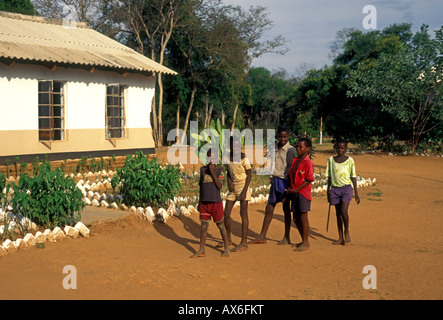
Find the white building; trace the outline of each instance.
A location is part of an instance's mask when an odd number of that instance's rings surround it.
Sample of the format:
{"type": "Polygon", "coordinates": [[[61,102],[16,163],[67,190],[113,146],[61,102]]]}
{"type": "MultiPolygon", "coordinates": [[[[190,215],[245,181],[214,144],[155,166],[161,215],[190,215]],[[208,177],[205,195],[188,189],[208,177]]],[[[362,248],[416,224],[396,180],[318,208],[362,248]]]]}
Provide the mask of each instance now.
{"type": "Polygon", "coordinates": [[[84,24],[78,23],[74,26],[66,26],[59,22],[30,16],[0,12],[0,164],[4,164],[7,159],[13,162],[16,157],[20,157],[20,162],[32,162],[37,155],[41,160],[46,154],[50,160],[77,159],[85,155],[94,157],[107,156],[121,156],[141,150],[146,154],[155,152],[150,121],[151,104],[154,95],[155,83],[154,73],[177,74],[173,71],[162,66],[131,49],[89,28],[84,24]]]}

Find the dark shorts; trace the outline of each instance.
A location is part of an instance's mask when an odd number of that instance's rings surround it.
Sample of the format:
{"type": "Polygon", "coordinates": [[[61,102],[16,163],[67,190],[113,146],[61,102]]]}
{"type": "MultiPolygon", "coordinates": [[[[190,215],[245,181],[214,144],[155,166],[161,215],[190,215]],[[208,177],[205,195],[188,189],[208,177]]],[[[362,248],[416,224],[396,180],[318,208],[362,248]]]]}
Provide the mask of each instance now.
{"type": "Polygon", "coordinates": [[[298,214],[305,213],[309,212],[311,208],[311,200],[309,200],[301,194],[299,193],[298,193],[291,197],[293,198],[292,199],[291,206],[291,210],[294,214],[298,214]]]}
{"type": "Polygon", "coordinates": [[[210,221],[212,216],[215,223],[218,223],[224,220],[224,214],[223,203],[221,202],[215,202],[201,201],[200,204],[200,220],[203,221],[210,221]]]}
{"type": "Polygon", "coordinates": [[[353,189],[351,185],[345,185],[347,186],[339,187],[331,187],[330,192],[330,204],[332,205],[336,205],[342,202],[350,203],[352,199],[353,195],[353,189]]]}
{"type": "Polygon", "coordinates": [[[273,178],[271,182],[271,186],[268,201],[268,203],[272,204],[276,204],[280,202],[285,198],[286,194],[285,190],[288,188],[288,181],[285,179],[277,178],[273,178]]]}

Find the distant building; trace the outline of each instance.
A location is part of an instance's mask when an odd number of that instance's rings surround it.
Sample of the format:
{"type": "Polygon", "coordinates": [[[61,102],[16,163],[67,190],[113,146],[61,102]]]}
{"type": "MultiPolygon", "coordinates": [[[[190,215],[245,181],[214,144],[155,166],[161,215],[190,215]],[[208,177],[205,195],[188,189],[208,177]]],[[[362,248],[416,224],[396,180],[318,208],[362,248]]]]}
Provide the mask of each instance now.
{"type": "Polygon", "coordinates": [[[4,164],[7,159],[13,162],[16,157],[20,157],[20,162],[32,162],[37,155],[41,160],[46,154],[50,160],[77,159],[85,155],[94,157],[127,155],[141,149],[146,154],[155,152],[150,121],[151,104],[154,95],[155,83],[154,73],[176,74],[175,72],[151,60],[131,49],[105,36],[81,23],[67,26],[59,22],[37,17],[0,12],[0,164],[4,164]]]}

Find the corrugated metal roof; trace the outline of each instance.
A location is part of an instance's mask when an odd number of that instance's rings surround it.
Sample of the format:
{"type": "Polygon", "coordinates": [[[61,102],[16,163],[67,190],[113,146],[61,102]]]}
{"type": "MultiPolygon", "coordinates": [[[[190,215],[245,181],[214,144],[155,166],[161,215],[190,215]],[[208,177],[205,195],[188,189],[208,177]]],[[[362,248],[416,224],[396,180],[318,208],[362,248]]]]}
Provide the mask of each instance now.
{"type": "Polygon", "coordinates": [[[77,23],[75,27],[64,26],[61,22],[42,18],[4,12],[0,12],[0,57],[11,59],[16,59],[66,64],[71,64],[127,70],[133,70],[173,74],[177,73],[165,67],[112,39],[88,27],[83,23],[77,23]]]}

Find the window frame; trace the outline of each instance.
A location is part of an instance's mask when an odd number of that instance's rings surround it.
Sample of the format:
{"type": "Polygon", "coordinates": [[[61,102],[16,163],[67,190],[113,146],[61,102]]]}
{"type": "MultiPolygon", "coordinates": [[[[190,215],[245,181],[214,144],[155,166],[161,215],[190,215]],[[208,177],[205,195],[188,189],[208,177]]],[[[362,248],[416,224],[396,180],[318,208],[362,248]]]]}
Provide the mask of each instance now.
{"type": "Polygon", "coordinates": [[[117,83],[111,83],[106,85],[105,112],[105,136],[107,140],[126,139],[126,104],[127,86],[117,83]],[[111,87],[117,87],[117,92],[108,93],[111,87]],[[119,124],[117,125],[112,125],[111,127],[112,122],[119,124]],[[115,135],[115,132],[120,133],[115,135]],[[111,99],[113,101],[110,103],[111,99]]]}
{"type": "Polygon", "coordinates": [[[38,80],[38,136],[39,142],[47,142],[66,141],[65,114],[66,103],[65,99],[66,93],[65,87],[67,82],[56,80],[38,80]],[[47,90],[44,90],[47,88],[41,88],[45,83],[51,83],[47,90]],[[59,92],[55,91],[54,84],[59,84],[59,92]],[[59,103],[55,103],[54,97],[59,96],[59,103]],[[47,121],[48,126],[43,126],[42,123],[47,121]],[[45,95],[48,97],[47,102],[43,100],[45,95]],[[56,108],[60,110],[56,113],[56,108]],[[59,122],[58,126],[55,125],[59,122]],[[55,114],[59,113],[59,115],[55,114]]]}

